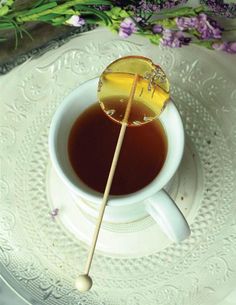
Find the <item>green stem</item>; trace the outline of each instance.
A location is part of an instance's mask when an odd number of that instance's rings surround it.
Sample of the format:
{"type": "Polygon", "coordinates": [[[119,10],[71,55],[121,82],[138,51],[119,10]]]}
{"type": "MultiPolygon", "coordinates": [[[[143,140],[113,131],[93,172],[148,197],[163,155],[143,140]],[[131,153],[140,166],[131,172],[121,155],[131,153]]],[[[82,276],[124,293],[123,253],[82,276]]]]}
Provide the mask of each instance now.
{"type": "Polygon", "coordinates": [[[13,24],[11,23],[1,23],[0,21],[0,30],[4,30],[11,29],[15,28],[13,24]]]}
{"type": "Polygon", "coordinates": [[[129,18],[134,22],[137,27],[140,33],[141,31],[141,33],[144,32],[142,28],[139,24],[135,19],[134,17],[130,15],[129,18]]]}
{"type": "Polygon", "coordinates": [[[219,40],[192,40],[192,42],[190,43],[194,44],[204,47],[208,49],[213,50],[212,44],[216,42],[219,42],[219,40]]]}
{"type": "Polygon", "coordinates": [[[15,34],[15,51],[17,49],[18,45],[18,35],[17,30],[18,29],[14,28],[15,34]]]}
{"type": "MultiPolygon", "coordinates": [[[[24,23],[22,22],[36,21],[39,17],[54,13],[57,14],[62,14],[68,9],[78,4],[82,4],[87,5],[85,4],[90,4],[91,2],[90,0],[86,1],[87,0],[74,0],[72,1],[67,1],[66,3],[59,5],[58,5],[55,7],[41,12],[26,16],[24,16],[24,12],[22,12],[21,11],[17,17],[16,15],[16,17],[17,22],[24,23]]],[[[26,14],[28,12],[26,11],[25,11],[26,14]]]]}

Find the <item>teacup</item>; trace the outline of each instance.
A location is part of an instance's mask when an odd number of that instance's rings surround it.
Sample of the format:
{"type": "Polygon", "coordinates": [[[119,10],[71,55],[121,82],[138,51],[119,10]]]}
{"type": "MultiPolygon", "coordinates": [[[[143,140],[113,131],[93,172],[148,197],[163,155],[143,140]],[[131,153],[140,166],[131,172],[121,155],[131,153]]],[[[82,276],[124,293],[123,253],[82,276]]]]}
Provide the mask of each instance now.
{"type": "MultiPolygon", "coordinates": [[[[176,172],[183,156],[184,144],[184,131],[182,121],[177,109],[173,102],[169,101],[166,106],[165,110],[160,115],[159,119],[165,131],[168,144],[168,148],[166,158],[163,166],[161,170],[151,183],[138,191],[127,195],[117,196],[110,196],[104,215],[104,221],[112,223],[124,223],[136,221],[150,215],[157,222],[164,233],[173,241],[179,242],[187,238],[190,234],[189,226],[185,218],[175,203],[166,192],[164,188],[176,172]]],[[[72,127],[75,121],[88,107],[97,102],[97,96],[98,78],[87,81],[81,85],[66,97],[57,110],[52,120],[49,135],[49,152],[52,163],[58,175],[70,190],[75,198],[79,198],[80,209],[86,214],[95,218],[97,217],[103,195],[90,188],[81,181],[76,174],[73,169],[70,162],[67,149],[69,135],[72,127]]]]}

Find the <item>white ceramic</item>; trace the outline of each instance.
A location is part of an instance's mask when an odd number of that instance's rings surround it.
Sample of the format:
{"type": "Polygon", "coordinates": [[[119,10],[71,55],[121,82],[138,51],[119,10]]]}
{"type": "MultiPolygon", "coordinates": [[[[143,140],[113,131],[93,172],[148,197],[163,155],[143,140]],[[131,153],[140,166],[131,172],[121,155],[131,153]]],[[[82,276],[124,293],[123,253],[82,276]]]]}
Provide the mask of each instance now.
{"type": "MultiPolygon", "coordinates": [[[[177,49],[165,48],[150,44],[145,38],[133,35],[125,40],[105,29],[97,29],[73,39],[59,48],[50,51],[0,77],[0,264],[0,276],[30,305],[102,305],[141,305],[145,304],[158,305],[217,305],[235,288],[236,278],[236,204],[236,90],[235,86],[236,72],[236,56],[204,49],[194,45],[177,49]],[[151,58],[165,70],[171,83],[171,94],[181,115],[185,132],[185,154],[168,190],[191,225],[191,237],[180,243],[170,242],[159,229],[158,225],[148,216],[142,220],[125,224],[103,224],[99,237],[101,244],[100,250],[96,249],[92,271],[94,286],[88,294],[80,294],[74,288],[74,280],[83,270],[88,248],[87,244],[70,230],[63,220],[68,215],[66,210],[72,196],[59,177],[56,182],[48,152],[48,132],[53,115],[65,97],[82,83],[99,75],[109,63],[117,58],[129,54],[143,55],[151,58]],[[53,207],[60,209],[54,221],[49,214],[53,207]],[[143,253],[141,250],[140,240],[144,241],[143,253]],[[122,253],[117,251],[119,246],[123,246],[122,253]]],[[[84,226],[75,214],[72,218],[78,231],[91,227],[91,222],[84,226]]]]}
{"type": "MultiPolygon", "coordinates": [[[[180,242],[189,236],[190,230],[188,225],[183,215],[174,202],[162,188],[168,183],[176,171],[182,158],[184,147],[184,132],[182,122],[179,114],[174,104],[170,101],[161,115],[160,120],[166,133],[168,145],[168,149],[166,159],[162,169],[158,175],[149,185],[134,193],[123,196],[110,196],[104,217],[104,221],[118,223],[131,222],[145,217],[149,213],[158,223],[162,229],[172,241],[180,242]]],[[[75,173],[70,163],[67,151],[67,146],[69,134],[72,126],[75,121],[84,110],[91,105],[97,102],[97,94],[98,78],[87,81],[81,85],[66,97],[56,112],[52,120],[49,133],[49,151],[52,163],[61,179],[70,189],[76,197],[83,199],[84,204],[80,204],[82,209],[91,216],[96,217],[99,210],[99,206],[102,201],[102,194],[91,189],[80,180],[75,173]]]]}

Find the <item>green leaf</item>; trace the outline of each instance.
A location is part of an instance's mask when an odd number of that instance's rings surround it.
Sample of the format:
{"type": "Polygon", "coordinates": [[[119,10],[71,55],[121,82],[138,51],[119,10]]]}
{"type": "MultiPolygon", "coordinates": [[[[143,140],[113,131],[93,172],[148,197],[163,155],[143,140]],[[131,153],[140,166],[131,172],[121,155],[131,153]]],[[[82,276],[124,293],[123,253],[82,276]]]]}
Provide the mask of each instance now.
{"type": "Polygon", "coordinates": [[[69,18],[67,17],[57,17],[51,20],[52,25],[56,26],[64,24],[64,22],[69,18]]]}
{"type": "Polygon", "coordinates": [[[113,6],[113,3],[111,1],[107,0],[86,0],[81,4],[86,5],[109,5],[113,6]]]}
{"type": "Polygon", "coordinates": [[[158,19],[160,20],[156,20],[154,21],[156,22],[151,24],[156,24],[161,25],[166,28],[170,29],[171,28],[175,28],[176,26],[176,24],[175,19],[158,19]]]}
{"type": "Polygon", "coordinates": [[[201,6],[194,8],[194,11],[198,14],[202,12],[205,12],[205,8],[202,6],[201,6]]]}
{"type": "Polygon", "coordinates": [[[41,12],[45,11],[49,9],[53,8],[57,6],[57,3],[55,2],[52,2],[48,3],[44,5],[38,6],[40,7],[33,8],[33,9],[22,12],[21,11],[21,15],[22,17],[31,15],[40,13],[41,12]]]}
{"type": "Polygon", "coordinates": [[[110,17],[105,13],[101,11],[98,11],[98,10],[91,7],[89,7],[82,5],[76,5],[75,8],[81,11],[81,14],[85,15],[89,14],[90,15],[92,14],[100,18],[105,24],[106,25],[108,25],[113,22],[112,21],[110,17]]]}
{"type": "Polygon", "coordinates": [[[150,40],[150,42],[156,45],[159,45],[160,41],[161,40],[153,37],[151,37],[150,40]]]}
{"type": "Polygon", "coordinates": [[[156,45],[159,45],[161,37],[161,35],[157,34],[149,34],[143,33],[142,37],[143,36],[144,36],[150,40],[150,42],[156,45]]]}
{"type": "Polygon", "coordinates": [[[9,10],[9,7],[8,6],[4,6],[0,8],[0,16],[3,16],[7,14],[9,10]]]}
{"type": "Polygon", "coordinates": [[[14,25],[11,23],[0,22],[0,29],[4,30],[5,29],[10,29],[14,28],[14,25]]]}
{"type": "Polygon", "coordinates": [[[116,16],[120,16],[120,12],[123,10],[119,7],[113,7],[110,12],[112,15],[116,16]]]}
{"type": "Polygon", "coordinates": [[[53,13],[59,14],[62,15],[75,15],[76,13],[76,11],[72,9],[69,9],[62,11],[56,9],[52,11],[54,12],[53,13]]]}
{"type": "Polygon", "coordinates": [[[6,4],[9,6],[12,6],[14,2],[14,0],[7,0],[6,4]]]}
{"type": "Polygon", "coordinates": [[[115,20],[119,20],[120,23],[124,18],[129,17],[130,17],[129,13],[124,10],[123,10],[119,7],[113,7],[111,10],[106,12],[109,17],[114,21],[115,20]]]}
{"type": "Polygon", "coordinates": [[[57,16],[56,14],[47,14],[49,15],[40,16],[37,18],[39,21],[50,22],[53,18],[57,16]]]}
{"type": "Polygon", "coordinates": [[[100,24],[98,23],[102,20],[100,18],[92,17],[93,18],[86,17],[86,24],[100,24]]]}
{"type": "Polygon", "coordinates": [[[12,24],[14,25],[17,35],[18,33],[21,39],[23,36],[21,28],[13,19],[12,22],[12,24]]]}
{"type": "Polygon", "coordinates": [[[125,10],[121,10],[120,15],[120,17],[124,18],[129,17],[129,15],[125,10]]]}
{"type": "MultiPolygon", "coordinates": [[[[45,2],[45,0],[38,0],[38,1],[35,1],[34,5],[33,5],[33,8],[40,6],[42,4],[45,2]]],[[[46,1],[47,1],[47,0],[46,1]]]]}
{"type": "Polygon", "coordinates": [[[18,45],[18,33],[16,27],[15,29],[15,49],[17,49],[18,45]]]}

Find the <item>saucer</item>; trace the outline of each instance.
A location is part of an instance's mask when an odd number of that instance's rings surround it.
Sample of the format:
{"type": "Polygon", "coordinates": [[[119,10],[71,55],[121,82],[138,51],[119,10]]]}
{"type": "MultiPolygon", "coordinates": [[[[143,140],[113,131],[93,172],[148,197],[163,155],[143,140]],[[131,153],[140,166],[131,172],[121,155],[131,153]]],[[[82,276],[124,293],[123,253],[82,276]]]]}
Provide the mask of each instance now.
{"type": "MultiPolygon", "coordinates": [[[[160,229],[153,219],[149,215],[139,220],[127,223],[115,223],[103,222],[99,236],[96,249],[110,255],[137,256],[148,255],[154,253],[163,249],[171,243],[160,229]],[[142,243],[145,239],[145,245],[142,243]]],[[[86,204],[79,198],[76,199],[67,187],[66,187],[56,173],[52,166],[49,166],[47,174],[47,198],[52,210],[59,209],[57,218],[67,231],[68,230],[77,239],[82,241],[89,245],[91,244],[96,220],[82,210],[80,206],[86,204]]],[[[194,218],[199,207],[200,197],[202,195],[201,176],[199,169],[199,160],[196,153],[187,141],[184,156],[179,169],[171,181],[166,187],[167,191],[176,202],[178,206],[190,223],[194,218]]]]}
{"type": "Polygon", "coordinates": [[[236,220],[235,215],[236,183],[236,106],[235,71],[236,57],[194,46],[178,49],[170,49],[150,45],[144,38],[133,36],[125,41],[104,29],[99,29],[73,39],[61,47],[26,63],[2,77],[0,85],[0,231],[0,274],[16,292],[31,305],[139,305],[143,304],[160,305],[209,305],[216,304],[235,288],[236,276],[236,220]],[[171,243],[162,235],[157,225],[148,217],[133,224],[114,225],[104,223],[98,246],[91,269],[94,285],[89,293],[81,294],[73,288],[75,280],[84,269],[93,222],[79,212],[80,203],[72,199],[70,194],[63,188],[51,167],[48,151],[48,132],[52,117],[63,98],[83,82],[99,75],[110,62],[119,57],[130,54],[143,55],[151,58],[167,72],[171,85],[171,94],[182,117],[187,139],[184,159],[169,191],[189,221],[191,228],[191,237],[179,244],[171,243]],[[59,208],[59,215],[53,220],[50,214],[53,208],[59,208]],[[141,237],[142,247],[137,244],[141,237]],[[78,224],[74,221],[78,215],[78,224]]]}

